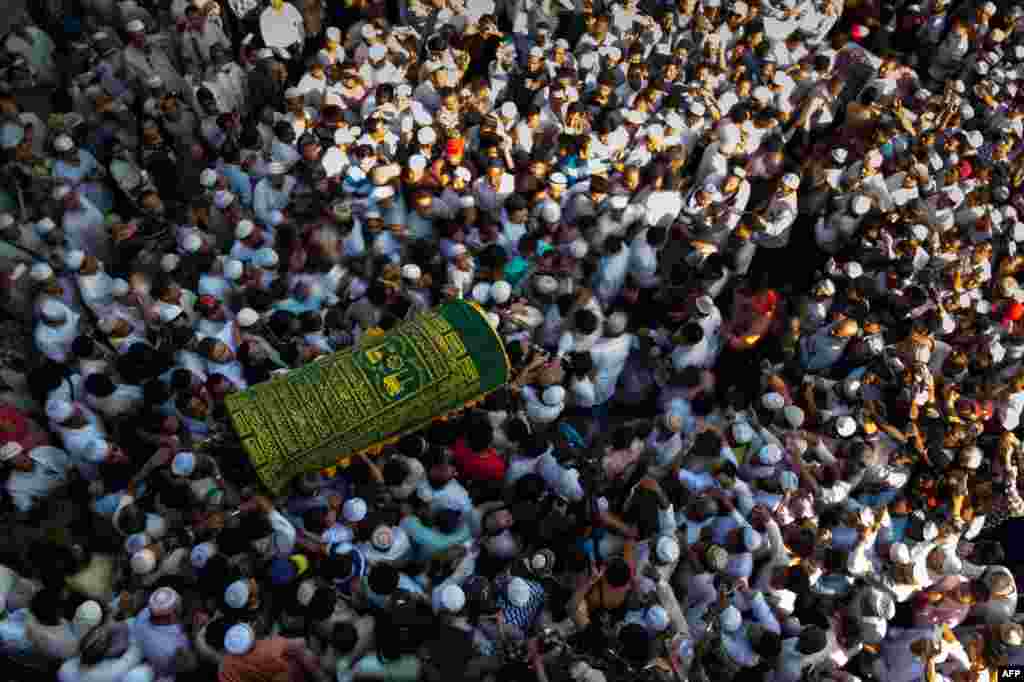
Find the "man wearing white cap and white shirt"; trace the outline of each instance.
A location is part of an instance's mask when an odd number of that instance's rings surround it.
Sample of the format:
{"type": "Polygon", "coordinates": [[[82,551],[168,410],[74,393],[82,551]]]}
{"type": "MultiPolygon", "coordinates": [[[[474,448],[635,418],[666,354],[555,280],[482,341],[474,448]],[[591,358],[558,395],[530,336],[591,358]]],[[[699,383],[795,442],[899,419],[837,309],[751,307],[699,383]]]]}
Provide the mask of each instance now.
{"type": "Polygon", "coordinates": [[[283,0],[271,0],[270,4],[260,15],[259,21],[261,34],[265,45],[270,49],[279,48],[287,51],[292,48],[301,49],[305,39],[305,24],[301,12],[292,4],[283,0]]]}
{"type": "Polygon", "coordinates": [[[146,34],[146,28],[142,21],[133,20],[126,23],[125,30],[128,35],[128,43],[123,52],[123,61],[125,69],[137,83],[144,83],[152,76],[158,76],[167,90],[173,92],[189,92],[187,84],[178,72],[168,54],[146,34]]]}
{"type": "Polygon", "coordinates": [[[63,303],[53,298],[47,297],[41,304],[39,314],[40,319],[36,324],[33,338],[37,349],[53,362],[66,362],[70,356],[72,344],[80,332],[80,316],[63,303]]]}
{"type": "Polygon", "coordinates": [[[137,615],[132,626],[133,638],[142,649],[144,657],[158,675],[173,678],[176,674],[185,677],[197,666],[197,658],[186,627],[182,622],[182,599],[176,591],[169,587],[161,587],[150,595],[147,608],[137,615]]]}
{"type": "Polygon", "coordinates": [[[797,194],[801,181],[800,177],[793,173],[787,173],[782,178],[776,191],[765,208],[755,214],[751,222],[755,231],[753,236],[741,246],[736,255],[736,272],[742,276],[747,273],[759,247],[774,250],[788,246],[792,227],[798,215],[797,194]]]}
{"type": "Polygon", "coordinates": [[[53,192],[53,198],[60,202],[63,208],[63,215],[61,225],[65,240],[66,248],[77,249],[96,256],[102,260],[108,261],[111,255],[111,237],[102,212],[91,202],[76,190],[67,185],[58,185],[53,192]]]}
{"type": "Polygon", "coordinates": [[[50,446],[39,446],[27,451],[19,444],[12,441],[0,447],[0,462],[11,467],[5,486],[8,494],[19,512],[28,513],[40,503],[49,497],[65,483],[73,464],[67,453],[58,448],[50,446]]]}
{"type": "Polygon", "coordinates": [[[284,214],[290,202],[292,193],[298,181],[288,173],[283,163],[274,162],[269,165],[270,175],[259,182],[256,186],[253,197],[253,207],[257,218],[261,224],[272,229],[277,228],[284,220],[284,214]]]}
{"type": "Polygon", "coordinates": [[[65,450],[70,456],[84,478],[91,480],[98,478],[98,465],[108,453],[104,453],[106,433],[103,425],[97,415],[81,403],[71,402],[58,398],[51,398],[46,405],[46,413],[52,429],[60,436],[65,450]]]}

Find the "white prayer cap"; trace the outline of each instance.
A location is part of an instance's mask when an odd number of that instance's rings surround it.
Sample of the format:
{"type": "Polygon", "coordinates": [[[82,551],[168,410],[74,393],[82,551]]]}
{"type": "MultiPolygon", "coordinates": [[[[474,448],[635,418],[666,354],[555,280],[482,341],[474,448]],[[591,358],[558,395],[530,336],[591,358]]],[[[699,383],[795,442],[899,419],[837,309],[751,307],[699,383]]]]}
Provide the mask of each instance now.
{"type": "Polygon", "coordinates": [[[163,256],[160,261],[161,269],[166,273],[170,273],[177,269],[180,262],[179,258],[176,254],[168,253],[163,256]]]}
{"type": "Polygon", "coordinates": [[[551,184],[564,186],[568,185],[568,179],[563,173],[559,172],[555,172],[549,176],[548,180],[551,184]]]}
{"type": "Polygon", "coordinates": [[[570,245],[570,253],[573,258],[580,260],[584,258],[589,251],[589,245],[584,239],[580,238],[573,241],[570,245]]]}
{"type": "Polygon", "coordinates": [[[485,316],[486,316],[488,322],[493,329],[498,329],[499,325],[500,327],[501,320],[500,316],[496,313],[492,312],[487,312],[485,316]]]}
{"type": "Polygon", "coordinates": [[[645,113],[635,110],[630,109],[623,113],[623,118],[628,122],[635,125],[641,125],[646,121],[647,117],[645,113]]]}
{"type": "Polygon", "coordinates": [[[255,642],[255,633],[251,626],[245,623],[239,623],[229,628],[225,635],[224,646],[227,653],[234,655],[243,655],[249,652],[252,648],[255,642]]]}
{"type": "Polygon", "coordinates": [[[172,461],[171,470],[174,475],[180,477],[190,476],[194,471],[196,464],[196,457],[192,452],[184,451],[176,454],[172,461]]]}
{"type": "Polygon", "coordinates": [[[52,195],[55,200],[62,200],[70,194],[72,190],[70,186],[62,184],[55,187],[53,191],[52,195]]]}
{"type": "Polygon", "coordinates": [[[371,61],[379,61],[385,58],[387,54],[387,48],[383,45],[378,44],[371,47],[368,52],[368,55],[371,61]]]}
{"type": "Polygon", "coordinates": [[[628,320],[627,315],[621,311],[616,311],[609,316],[606,320],[606,330],[609,335],[618,335],[624,333],[628,320]]]}
{"type": "Polygon", "coordinates": [[[685,127],[685,123],[681,116],[675,111],[669,111],[664,117],[664,122],[670,129],[679,130],[685,127]]]}
{"type": "Polygon", "coordinates": [[[418,281],[422,275],[421,268],[415,264],[407,264],[402,267],[401,274],[404,279],[414,282],[418,281]]]}
{"type": "Polygon", "coordinates": [[[983,454],[980,448],[974,445],[962,449],[959,456],[959,461],[962,467],[973,470],[979,468],[982,462],[983,454]]]}
{"type": "Polygon", "coordinates": [[[476,206],[476,202],[475,198],[471,195],[467,195],[460,197],[460,208],[472,208],[476,206]]]}
{"type": "Polygon", "coordinates": [[[457,244],[452,247],[452,253],[453,257],[459,257],[467,254],[469,249],[463,244],[457,244]]]}
{"type": "Polygon", "coordinates": [[[236,318],[240,327],[244,328],[248,328],[253,326],[260,320],[260,316],[258,312],[251,308],[244,308],[238,312],[237,318],[236,318]]]}
{"type": "Polygon", "coordinates": [[[507,599],[513,607],[522,608],[526,606],[529,602],[531,593],[528,583],[522,578],[518,577],[514,577],[509,582],[507,588],[507,599]]]}
{"type": "Polygon", "coordinates": [[[720,624],[723,631],[728,632],[734,632],[742,626],[742,617],[740,613],[735,607],[730,605],[720,613],[720,624]]]}
{"type": "MultiPolygon", "coordinates": [[[[704,116],[706,112],[706,106],[702,102],[698,101],[693,101],[689,103],[688,109],[689,113],[695,116],[704,116]]],[[[723,132],[729,128],[727,125],[723,130],[723,132]]]]}
{"type": "Polygon", "coordinates": [[[145,83],[149,88],[154,89],[161,87],[163,85],[163,81],[161,77],[157,74],[151,74],[145,81],[145,83]]]}
{"type": "Polygon", "coordinates": [[[130,560],[130,564],[132,571],[135,575],[146,575],[152,572],[156,568],[157,558],[154,552],[148,549],[144,549],[134,553],[130,560]]]}
{"type": "Polygon", "coordinates": [[[334,138],[335,144],[339,145],[352,144],[355,138],[349,128],[340,128],[335,131],[334,138]]]}
{"type": "Polygon", "coordinates": [[[857,194],[851,201],[851,209],[854,214],[859,216],[864,215],[871,209],[871,199],[865,195],[857,194]]]}
{"type": "Polygon", "coordinates": [[[169,323],[175,320],[183,314],[183,309],[177,305],[169,304],[165,304],[160,307],[159,312],[159,316],[162,322],[169,323]]]}
{"type": "Polygon", "coordinates": [[[47,217],[38,221],[35,225],[35,229],[38,234],[42,236],[46,236],[56,228],[56,223],[51,218],[47,217]]]}
{"type": "Polygon", "coordinates": [[[541,208],[540,216],[545,223],[552,224],[557,223],[561,218],[561,210],[558,204],[553,201],[545,201],[541,208]]]}
{"type": "Polygon", "coordinates": [[[437,135],[433,128],[429,127],[422,127],[417,134],[417,138],[420,144],[425,145],[431,145],[435,143],[437,139],[437,135]]]}
{"type": "Polygon", "coordinates": [[[834,282],[831,279],[827,278],[819,282],[815,288],[815,294],[826,297],[831,297],[835,295],[836,289],[834,282]]]}
{"type": "Polygon", "coordinates": [[[32,280],[36,282],[44,282],[53,277],[54,273],[53,269],[49,264],[42,262],[38,262],[33,265],[29,273],[32,280]]]}
{"type": "Polygon", "coordinates": [[[472,175],[468,169],[464,167],[460,166],[453,171],[454,177],[468,183],[472,179],[472,175]]]}
{"type": "Polygon", "coordinates": [[[790,189],[795,190],[799,188],[801,181],[799,176],[793,173],[788,173],[783,176],[782,180],[782,184],[786,187],[790,189]]]}
{"type": "Polygon", "coordinates": [[[242,240],[251,236],[255,230],[255,224],[251,221],[246,219],[240,221],[237,226],[235,232],[236,238],[242,240]]]}
{"type": "Polygon", "coordinates": [[[516,117],[518,113],[518,109],[515,103],[511,101],[508,101],[501,105],[500,112],[501,116],[505,118],[512,118],[516,117]]]}
{"type": "Polygon", "coordinates": [[[783,413],[786,420],[790,427],[796,429],[801,427],[804,421],[805,417],[804,411],[799,406],[793,405],[788,405],[783,409],[783,413]]]}
{"type": "Polygon", "coordinates": [[[660,138],[664,137],[664,128],[658,124],[654,124],[647,127],[646,132],[647,137],[656,138],[660,138]]]}
{"type": "Polygon", "coordinates": [[[302,91],[295,87],[290,87],[286,89],[284,94],[285,98],[290,99],[298,98],[302,97],[302,91]]]}
{"type": "Polygon", "coordinates": [[[492,301],[500,305],[501,305],[507,302],[511,296],[512,291],[511,286],[507,281],[500,280],[493,283],[490,293],[492,301]]]}
{"type": "Polygon", "coordinates": [[[782,395],[776,392],[768,392],[762,398],[761,403],[764,408],[771,410],[781,410],[785,405],[785,400],[782,395]]]}
{"type": "Polygon", "coordinates": [[[752,95],[753,99],[763,103],[770,101],[774,97],[772,92],[767,86],[759,86],[753,90],[752,95]]]}
{"type": "Polygon", "coordinates": [[[236,259],[231,259],[226,262],[224,266],[224,274],[226,278],[234,281],[240,279],[244,272],[244,266],[242,262],[236,259]]]}
{"type": "Polygon", "coordinates": [[[427,159],[422,155],[418,154],[413,156],[409,159],[408,164],[409,168],[413,170],[420,171],[424,170],[427,166],[427,159]]]}
{"type": "Polygon", "coordinates": [[[341,32],[339,28],[331,26],[326,29],[326,37],[329,41],[337,43],[341,41],[341,32]]]}
{"type": "Polygon", "coordinates": [[[82,603],[76,610],[72,621],[79,626],[80,631],[84,631],[100,624],[103,619],[103,613],[102,608],[99,603],[93,600],[89,600],[82,603]]]}
{"type": "Polygon", "coordinates": [[[930,232],[927,226],[923,224],[916,224],[911,227],[910,233],[913,239],[919,242],[924,242],[930,237],[930,232]]]}
{"type": "Polygon", "coordinates": [[[529,57],[536,58],[544,58],[544,52],[542,48],[534,46],[536,47],[531,48],[529,52],[529,57]]]}
{"type": "Polygon", "coordinates": [[[542,395],[542,400],[545,405],[552,407],[562,405],[565,399],[565,389],[559,385],[554,385],[546,388],[542,395]]]}
{"type": "Polygon", "coordinates": [[[183,240],[182,245],[185,252],[190,253],[196,253],[202,248],[202,239],[198,234],[193,232],[187,235],[183,240]]]}
{"type": "Polygon", "coordinates": [[[542,275],[537,277],[534,285],[538,292],[545,295],[554,293],[557,290],[558,286],[557,280],[553,277],[549,275],[542,275]]]}
{"type": "Polygon", "coordinates": [[[983,10],[986,14],[993,15],[997,13],[997,8],[994,2],[989,1],[983,6],[983,10]]]}
{"type": "Polygon", "coordinates": [[[378,200],[388,199],[395,195],[395,189],[390,185],[382,185],[374,188],[371,193],[371,198],[378,200]]]}
{"type": "Polygon", "coordinates": [[[486,282],[482,282],[475,284],[471,292],[471,298],[477,302],[485,305],[489,301],[490,293],[490,284],[486,282]]]}
{"type": "Polygon", "coordinates": [[[843,271],[848,279],[855,280],[862,276],[864,273],[863,267],[856,261],[850,261],[843,266],[843,271]]]}
{"type": "Polygon", "coordinates": [[[356,523],[360,522],[367,516],[368,510],[366,502],[361,498],[351,498],[346,500],[343,506],[343,517],[346,522],[351,523],[356,523]]]}
{"type": "Polygon", "coordinates": [[[137,33],[142,32],[146,29],[144,23],[140,20],[136,19],[128,22],[125,27],[126,31],[130,33],[137,33]]]}
{"type": "Polygon", "coordinates": [[[788,492],[795,491],[799,486],[799,482],[798,478],[794,472],[787,470],[785,470],[780,473],[779,482],[781,488],[783,492],[788,492]]]}
{"type": "Polygon", "coordinates": [[[259,267],[267,269],[276,267],[279,263],[279,257],[276,251],[273,248],[267,247],[259,250],[255,255],[255,264],[259,267]]]}
{"type": "Polygon", "coordinates": [[[664,563],[671,563],[677,560],[680,555],[680,549],[678,541],[674,537],[666,536],[660,536],[656,544],[656,556],[658,560],[664,563]]]}
{"type": "Polygon", "coordinates": [[[743,421],[740,421],[733,424],[731,429],[732,437],[737,443],[742,445],[750,443],[754,436],[753,430],[747,422],[743,421]]]}
{"type": "Polygon", "coordinates": [[[239,579],[228,585],[224,593],[224,601],[227,606],[233,609],[241,609],[245,607],[250,598],[249,580],[239,579]]]}
{"type": "Polygon", "coordinates": [[[304,580],[299,586],[296,592],[296,599],[299,604],[303,606],[308,606],[311,602],[317,590],[317,586],[315,580],[304,580]]]}
{"type": "Polygon", "coordinates": [[[413,92],[412,87],[407,83],[403,83],[398,85],[395,89],[396,95],[399,97],[410,97],[413,92]]]}
{"type": "Polygon", "coordinates": [[[839,436],[843,438],[848,438],[856,432],[856,423],[854,419],[847,415],[843,415],[836,420],[836,431],[839,436]]]}
{"type": "Polygon", "coordinates": [[[49,419],[56,423],[62,423],[69,419],[74,414],[74,408],[71,402],[59,399],[51,399],[46,404],[46,414],[49,419]]]}
{"type": "Polygon", "coordinates": [[[167,587],[162,587],[153,592],[149,599],[148,604],[152,615],[162,616],[174,612],[180,604],[180,596],[173,588],[167,587]]]}
{"type": "Polygon", "coordinates": [[[200,173],[200,182],[203,186],[208,188],[212,187],[216,184],[218,177],[215,170],[208,168],[200,173]]]}
{"type": "Polygon", "coordinates": [[[46,320],[50,322],[61,322],[66,320],[68,312],[67,307],[55,299],[50,299],[46,300],[41,307],[41,316],[46,320]]]}
{"type": "Polygon", "coordinates": [[[458,613],[465,607],[466,597],[464,591],[459,585],[451,584],[442,588],[440,596],[440,604],[445,611],[453,614],[458,613]]]}
{"type": "Polygon", "coordinates": [[[210,542],[204,542],[198,544],[193,547],[190,553],[190,561],[192,566],[197,569],[202,569],[213,555],[217,553],[216,545],[210,542]]]}
{"type": "Polygon", "coordinates": [[[840,164],[844,164],[848,157],[848,151],[844,148],[840,148],[838,147],[832,150],[832,158],[836,163],[840,164]]]}
{"type": "Polygon", "coordinates": [[[282,175],[286,173],[287,169],[285,165],[281,162],[274,161],[267,165],[267,170],[270,175],[282,175]]]}
{"type": "Polygon", "coordinates": [[[669,627],[670,621],[667,611],[661,605],[654,605],[647,609],[644,616],[645,622],[649,630],[656,632],[663,632],[669,627]]]}
{"type": "MultiPolygon", "coordinates": [[[[621,194],[616,194],[611,196],[610,201],[611,207],[617,210],[623,210],[629,205],[629,197],[621,194]]],[[[552,223],[556,221],[548,221],[552,223]]]]}
{"type": "Polygon", "coordinates": [[[57,152],[67,152],[74,148],[74,142],[70,136],[63,134],[57,137],[54,142],[54,147],[57,152]]]}
{"type": "Polygon", "coordinates": [[[237,197],[231,192],[227,190],[219,190],[214,195],[214,204],[217,209],[223,210],[232,204],[237,197]]]}
{"type": "Polygon", "coordinates": [[[758,452],[758,457],[763,464],[768,465],[774,465],[781,461],[782,457],[782,451],[780,447],[772,442],[763,446],[758,452]]]}
{"type": "Polygon", "coordinates": [[[24,448],[19,444],[17,442],[11,441],[0,447],[0,462],[7,462],[23,452],[24,448]]]}

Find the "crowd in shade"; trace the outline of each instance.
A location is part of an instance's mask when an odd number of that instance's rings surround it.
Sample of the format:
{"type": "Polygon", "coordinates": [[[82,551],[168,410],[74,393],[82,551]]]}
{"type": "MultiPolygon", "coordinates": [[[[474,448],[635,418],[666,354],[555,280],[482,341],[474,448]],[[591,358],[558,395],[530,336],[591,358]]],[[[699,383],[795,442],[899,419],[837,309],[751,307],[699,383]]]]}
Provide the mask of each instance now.
{"type": "Polygon", "coordinates": [[[345,0],[50,0],[30,3],[0,43],[0,503],[0,659],[9,678],[71,682],[463,682],[989,682],[1024,658],[1016,579],[1021,573],[1019,469],[1024,461],[1024,251],[1024,6],[963,0],[345,0]],[[337,468],[298,476],[281,495],[268,492],[234,433],[224,403],[231,395],[376,338],[456,298],[473,303],[505,343],[512,379],[481,402],[337,468]]]}

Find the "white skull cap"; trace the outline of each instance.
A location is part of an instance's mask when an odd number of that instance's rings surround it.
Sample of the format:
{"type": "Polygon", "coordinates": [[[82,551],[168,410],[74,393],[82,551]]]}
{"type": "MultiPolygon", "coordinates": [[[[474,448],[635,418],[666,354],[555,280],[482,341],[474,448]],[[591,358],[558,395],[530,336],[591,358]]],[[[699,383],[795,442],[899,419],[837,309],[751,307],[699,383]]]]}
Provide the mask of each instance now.
{"type": "Polygon", "coordinates": [[[444,587],[441,591],[440,600],[442,608],[449,613],[458,613],[464,608],[466,601],[466,597],[464,591],[459,585],[452,584],[444,587]]]}
{"type": "Polygon", "coordinates": [[[85,253],[80,250],[71,250],[65,256],[64,261],[65,265],[69,270],[76,271],[80,269],[85,259],[85,253]]]}
{"type": "Polygon", "coordinates": [[[130,564],[132,571],[135,575],[146,575],[152,572],[156,568],[157,560],[155,553],[151,550],[147,549],[143,549],[134,553],[130,560],[130,564]]]}
{"type": "Polygon", "coordinates": [[[224,593],[224,601],[227,606],[233,609],[241,609],[245,607],[251,597],[248,579],[239,579],[228,585],[224,593]]]}
{"type": "Polygon", "coordinates": [[[198,544],[193,547],[190,553],[190,560],[193,567],[197,569],[204,568],[209,559],[216,553],[216,545],[210,542],[204,542],[198,544]]]}
{"type": "Polygon", "coordinates": [[[731,431],[733,437],[738,444],[744,445],[749,443],[753,440],[754,434],[752,427],[746,421],[740,421],[733,424],[731,431]]]}
{"type": "Polygon", "coordinates": [[[794,472],[785,469],[780,475],[779,481],[781,489],[785,492],[791,492],[796,490],[799,486],[799,482],[798,478],[794,472]]]}
{"type": "Polygon", "coordinates": [[[667,612],[663,606],[655,605],[648,608],[644,615],[645,622],[649,630],[660,633],[665,631],[670,626],[670,620],[667,612]]]}
{"type": "Polygon", "coordinates": [[[367,503],[361,498],[352,498],[346,500],[343,506],[343,517],[346,522],[351,523],[357,523],[362,521],[367,516],[368,510],[367,503]]]}
{"type": "Polygon", "coordinates": [[[53,276],[53,268],[47,263],[35,263],[28,273],[29,278],[35,283],[45,282],[53,276]]]}
{"type": "Polygon", "coordinates": [[[865,215],[871,208],[871,199],[865,195],[856,195],[851,201],[851,209],[854,214],[859,215],[865,215]]]}
{"type": "Polygon", "coordinates": [[[856,423],[854,419],[847,415],[843,415],[836,420],[836,432],[843,438],[848,438],[856,432],[856,423]]]}
{"type": "Polygon", "coordinates": [[[512,606],[518,608],[522,608],[528,605],[530,599],[531,593],[529,585],[523,578],[515,577],[509,581],[506,592],[507,599],[512,606]]]}
{"type": "Polygon", "coordinates": [[[202,238],[195,232],[189,234],[183,239],[182,246],[184,251],[188,253],[195,253],[199,252],[202,246],[202,238]]]}
{"type": "Polygon", "coordinates": [[[770,443],[763,446],[758,452],[758,457],[763,464],[771,466],[776,464],[782,460],[782,450],[777,444],[770,443]]]}
{"type": "Polygon", "coordinates": [[[802,427],[805,417],[805,413],[799,406],[793,405],[788,405],[783,409],[783,413],[786,420],[790,427],[796,429],[802,427]]]}
{"type": "Polygon", "coordinates": [[[224,264],[224,273],[225,277],[233,281],[239,280],[242,276],[244,272],[244,266],[242,262],[235,259],[231,259],[224,264]]]}
{"type": "Polygon", "coordinates": [[[492,301],[497,304],[502,305],[506,303],[510,299],[512,291],[511,285],[507,281],[499,280],[492,284],[490,294],[492,301]]]}
{"type": "Polygon", "coordinates": [[[192,452],[184,451],[176,454],[172,461],[171,470],[174,475],[180,477],[185,477],[190,475],[194,472],[196,464],[196,457],[192,452]]]}
{"type": "Polygon", "coordinates": [[[235,234],[236,238],[241,240],[250,237],[255,230],[255,224],[251,221],[246,219],[239,222],[236,228],[235,234]]]}
{"type": "Polygon", "coordinates": [[[100,624],[103,619],[103,613],[102,608],[99,603],[93,600],[89,600],[82,603],[76,610],[72,621],[84,631],[100,624]]]}
{"type": "Polygon", "coordinates": [[[545,405],[555,407],[563,404],[565,399],[565,390],[562,386],[554,385],[546,388],[542,395],[542,400],[545,405]]]}
{"type": "Polygon", "coordinates": [[[768,392],[762,398],[761,403],[764,408],[771,410],[781,410],[785,405],[785,400],[782,395],[776,392],[768,392]]]}
{"type": "Polygon", "coordinates": [[[255,642],[255,633],[251,626],[245,623],[239,623],[229,628],[225,636],[224,645],[225,650],[230,654],[239,656],[248,653],[252,648],[255,642]]]}
{"type": "Polygon", "coordinates": [[[741,627],[743,622],[742,615],[735,607],[730,605],[720,614],[720,624],[722,629],[726,632],[735,632],[741,627]]]}
{"type": "Polygon", "coordinates": [[[218,178],[217,173],[215,170],[208,168],[201,172],[200,177],[200,183],[207,188],[213,187],[216,183],[218,178]]]}
{"type": "Polygon", "coordinates": [[[422,274],[421,268],[415,264],[405,264],[401,270],[401,274],[404,279],[414,282],[418,281],[421,278],[422,274]]]}
{"type": "Polygon", "coordinates": [[[674,537],[666,536],[660,536],[656,544],[656,556],[658,560],[664,563],[671,563],[677,560],[680,555],[680,549],[678,541],[674,537]]]}
{"type": "Polygon", "coordinates": [[[489,301],[491,284],[486,282],[482,282],[475,284],[471,292],[471,298],[482,305],[486,305],[489,301]]]}

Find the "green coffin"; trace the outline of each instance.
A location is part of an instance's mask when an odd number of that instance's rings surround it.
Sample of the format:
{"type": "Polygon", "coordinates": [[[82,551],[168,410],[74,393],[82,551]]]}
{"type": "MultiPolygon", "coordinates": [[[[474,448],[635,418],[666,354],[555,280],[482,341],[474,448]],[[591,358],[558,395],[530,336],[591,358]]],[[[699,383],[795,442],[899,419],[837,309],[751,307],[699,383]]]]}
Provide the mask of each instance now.
{"type": "Polygon", "coordinates": [[[227,398],[226,405],[233,426],[263,484],[277,494],[297,475],[346,463],[353,454],[376,449],[480,399],[509,381],[510,367],[502,341],[478,307],[463,301],[454,301],[420,315],[385,334],[367,339],[355,348],[327,356],[227,398]]]}

